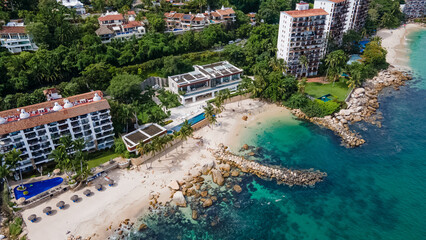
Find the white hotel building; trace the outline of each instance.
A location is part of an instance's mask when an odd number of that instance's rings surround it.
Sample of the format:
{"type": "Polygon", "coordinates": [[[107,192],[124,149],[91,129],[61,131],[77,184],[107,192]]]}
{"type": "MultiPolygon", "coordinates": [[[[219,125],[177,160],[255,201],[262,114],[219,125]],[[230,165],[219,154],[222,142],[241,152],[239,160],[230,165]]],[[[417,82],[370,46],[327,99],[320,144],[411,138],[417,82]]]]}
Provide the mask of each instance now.
{"type": "Polygon", "coordinates": [[[288,72],[298,77],[311,76],[317,75],[321,57],[324,48],[325,38],[325,32],[326,18],[328,14],[324,9],[309,9],[309,3],[301,3],[296,5],[296,10],[281,12],[280,18],[277,48],[278,49],[277,56],[278,59],[284,59],[288,66],[288,72]],[[302,56],[306,56],[308,60],[308,67],[303,66],[299,59],[302,56]]]}
{"type": "Polygon", "coordinates": [[[59,140],[61,136],[69,135],[74,139],[83,138],[86,142],[86,146],[84,150],[89,151],[100,149],[110,148],[113,144],[114,140],[114,135],[108,101],[104,99],[101,91],[95,91],[66,98],[49,101],[16,109],[13,109],[0,112],[0,153],[8,152],[14,148],[22,151],[20,166],[21,169],[30,169],[53,160],[50,157],[51,151],[59,145],[59,140]]]}
{"type": "Polygon", "coordinates": [[[25,28],[24,23],[17,20],[10,22],[5,26],[0,29],[0,41],[1,47],[6,48],[9,52],[14,53],[19,53],[23,51],[34,51],[38,49],[31,36],[27,33],[25,28]]]}
{"type": "Polygon", "coordinates": [[[226,61],[219,62],[201,66],[197,65],[194,66],[195,71],[183,74],[171,76],[168,77],[169,89],[173,92],[179,95],[181,103],[183,104],[195,102],[207,98],[213,98],[220,90],[228,89],[231,91],[235,91],[240,83],[243,70],[238,68],[226,61]]]}

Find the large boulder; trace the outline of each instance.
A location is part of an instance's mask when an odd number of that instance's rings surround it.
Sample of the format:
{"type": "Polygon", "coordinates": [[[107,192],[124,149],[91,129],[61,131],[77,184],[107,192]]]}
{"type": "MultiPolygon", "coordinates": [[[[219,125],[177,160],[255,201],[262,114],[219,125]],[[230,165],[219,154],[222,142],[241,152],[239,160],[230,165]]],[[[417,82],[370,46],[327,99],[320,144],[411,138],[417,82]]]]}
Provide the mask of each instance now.
{"type": "Polygon", "coordinates": [[[197,210],[192,210],[192,219],[196,220],[198,218],[198,214],[197,210]]]}
{"type": "Polygon", "coordinates": [[[211,172],[213,180],[213,182],[219,185],[219,186],[223,186],[224,184],[225,179],[224,178],[219,170],[215,169],[214,168],[211,172]]]}
{"type": "Polygon", "coordinates": [[[176,180],[172,180],[169,184],[168,187],[172,189],[173,190],[179,190],[180,187],[177,181],[176,180]]]}
{"type": "Polygon", "coordinates": [[[211,199],[209,198],[207,198],[203,203],[203,207],[205,208],[210,207],[213,203],[211,199]]]}
{"type": "Polygon", "coordinates": [[[228,172],[230,171],[231,167],[229,164],[222,164],[220,165],[219,166],[220,170],[228,172]]]}
{"type": "Polygon", "coordinates": [[[186,207],[186,203],[187,204],[184,196],[182,192],[180,191],[178,191],[174,193],[173,197],[173,201],[177,206],[186,207]]]}
{"type": "Polygon", "coordinates": [[[207,175],[210,170],[215,166],[215,162],[213,160],[203,165],[201,171],[202,174],[207,175]]]}
{"type": "Polygon", "coordinates": [[[354,90],[354,93],[358,95],[362,94],[366,91],[365,90],[364,88],[358,88],[354,90]]]}
{"type": "Polygon", "coordinates": [[[234,189],[235,192],[239,193],[243,190],[242,189],[239,185],[234,185],[233,189],[234,189]]]}

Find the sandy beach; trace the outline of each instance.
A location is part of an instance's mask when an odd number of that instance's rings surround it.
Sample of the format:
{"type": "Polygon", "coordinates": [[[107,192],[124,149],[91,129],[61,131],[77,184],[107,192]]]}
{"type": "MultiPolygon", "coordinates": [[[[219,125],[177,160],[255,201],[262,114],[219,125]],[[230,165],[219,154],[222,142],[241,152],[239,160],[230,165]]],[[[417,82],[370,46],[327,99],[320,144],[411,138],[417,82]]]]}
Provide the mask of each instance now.
{"type": "Polygon", "coordinates": [[[409,70],[409,51],[407,39],[409,35],[424,28],[419,24],[408,24],[397,29],[382,29],[376,34],[382,38],[382,46],[388,51],[386,59],[388,63],[394,66],[403,70],[409,70]]]}
{"type": "Polygon", "coordinates": [[[195,168],[199,168],[206,163],[215,160],[207,148],[215,148],[221,143],[231,146],[240,146],[239,132],[245,127],[256,122],[269,117],[287,116],[291,113],[285,108],[251,99],[227,104],[225,110],[221,113],[215,126],[207,126],[195,132],[193,137],[203,137],[204,146],[197,146],[197,140],[192,138],[185,142],[178,144],[133,170],[124,169],[111,171],[108,176],[116,181],[116,186],[111,187],[105,186],[105,190],[99,192],[95,190],[93,186],[84,188],[76,192],[69,191],[34,208],[26,210],[22,213],[28,232],[28,240],[65,239],[71,234],[75,236],[90,237],[94,239],[107,239],[124,219],[129,219],[134,223],[149,207],[149,197],[151,192],[160,194],[158,201],[164,203],[170,200],[171,191],[167,185],[173,180],[181,181],[195,168]],[[51,216],[43,215],[43,209],[47,206],[51,206],[54,210],[51,216]],[[30,214],[36,214],[39,218],[34,224],[26,220],[30,214]],[[55,204],[61,200],[66,202],[65,210],[59,210],[55,204]],[[76,193],[80,198],[79,202],[73,203],[69,198],[76,193]],[[94,194],[89,197],[83,196],[83,191],[90,188],[94,194]],[[247,121],[242,120],[242,116],[249,116],[247,121]],[[146,168],[152,164],[152,170],[146,168]]]}

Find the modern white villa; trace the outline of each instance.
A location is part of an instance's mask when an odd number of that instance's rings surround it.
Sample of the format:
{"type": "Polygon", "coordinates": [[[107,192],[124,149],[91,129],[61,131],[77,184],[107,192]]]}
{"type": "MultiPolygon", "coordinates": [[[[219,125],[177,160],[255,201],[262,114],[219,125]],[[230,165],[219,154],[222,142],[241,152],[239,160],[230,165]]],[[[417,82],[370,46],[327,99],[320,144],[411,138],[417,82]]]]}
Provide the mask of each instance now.
{"type": "Polygon", "coordinates": [[[62,4],[64,6],[70,9],[75,9],[77,14],[84,15],[82,14],[86,14],[86,9],[84,7],[83,3],[78,0],[57,0],[57,2],[62,4]]]}
{"type": "Polygon", "coordinates": [[[179,95],[181,103],[184,104],[195,102],[204,99],[214,97],[220,90],[228,89],[232,91],[236,90],[242,79],[243,70],[238,68],[226,61],[219,62],[201,66],[197,65],[193,66],[195,70],[191,72],[183,74],[171,76],[168,77],[169,89],[173,92],[179,95]]]}

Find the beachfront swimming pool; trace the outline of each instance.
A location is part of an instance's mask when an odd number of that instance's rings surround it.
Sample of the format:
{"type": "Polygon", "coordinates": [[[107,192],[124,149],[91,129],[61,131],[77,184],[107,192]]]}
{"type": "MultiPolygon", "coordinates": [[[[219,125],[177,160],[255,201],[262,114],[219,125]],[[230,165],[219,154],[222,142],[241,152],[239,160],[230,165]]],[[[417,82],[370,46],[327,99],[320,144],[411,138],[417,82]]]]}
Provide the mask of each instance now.
{"type": "Polygon", "coordinates": [[[23,197],[26,199],[28,199],[48,190],[56,186],[57,186],[63,182],[63,178],[59,177],[55,177],[57,178],[54,178],[42,181],[35,182],[24,184],[24,187],[26,187],[26,191],[29,193],[26,195],[23,194],[24,191],[18,191],[18,186],[14,188],[15,199],[19,199],[19,198],[23,197]]]}
{"type": "MultiPolygon", "coordinates": [[[[205,119],[205,117],[204,113],[200,113],[202,114],[199,114],[190,119],[188,119],[188,121],[191,125],[191,126],[205,119]]],[[[173,131],[179,131],[182,127],[183,123],[180,124],[176,126],[171,129],[173,131]]]]}

